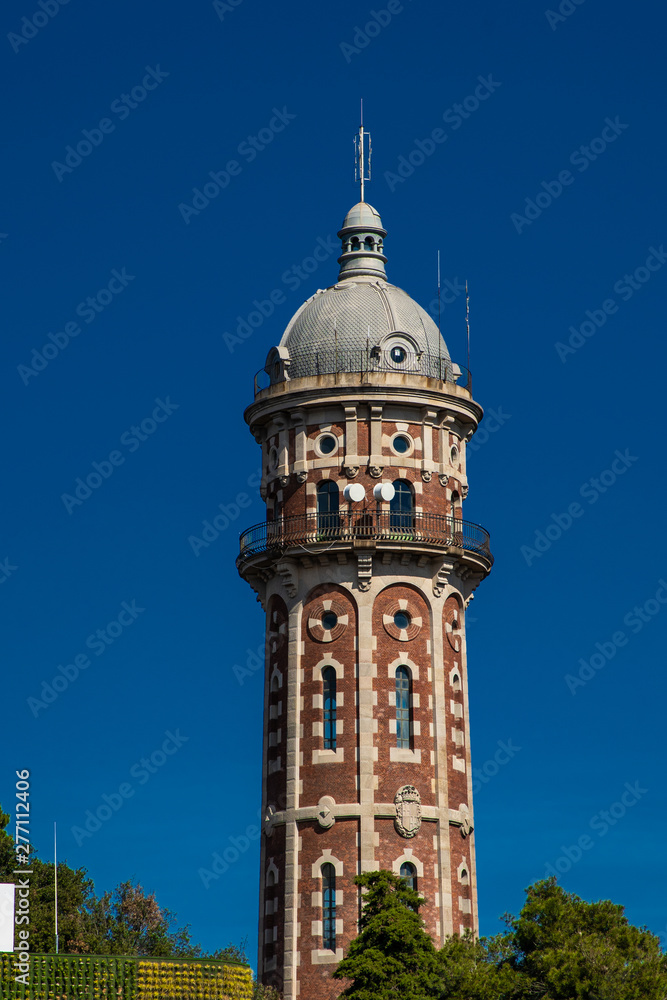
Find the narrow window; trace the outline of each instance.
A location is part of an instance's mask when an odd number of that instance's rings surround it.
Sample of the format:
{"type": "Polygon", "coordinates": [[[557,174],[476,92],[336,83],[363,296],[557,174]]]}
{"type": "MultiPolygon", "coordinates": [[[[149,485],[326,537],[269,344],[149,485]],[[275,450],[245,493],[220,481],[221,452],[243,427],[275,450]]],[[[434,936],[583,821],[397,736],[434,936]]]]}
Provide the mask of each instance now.
{"type": "Polygon", "coordinates": [[[396,722],[397,744],[398,748],[410,749],[410,726],[411,704],[411,683],[409,669],[404,666],[399,666],[396,670],[396,722]]]}
{"type": "Polygon", "coordinates": [[[411,484],[406,480],[398,479],[393,484],[395,491],[394,497],[390,502],[390,527],[409,528],[413,526],[414,509],[412,489],[411,484]]]}
{"type": "Polygon", "coordinates": [[[318,531],[321,535],[328,532],[335,533],[340,525],[339,510],[339,492],[337,484],[328,478],[320,483],[317,490],[317,509],[318,531]]]}
{"type": "Polygon", "coordinates": [[[322,868],[323,929],[323,948],[336,952],[336,875],[334,866],[330,863],[325,863],[322,868]]]}
{"type": "Polygon", "coordinates": [[[417,873],[415,865],[409,862],[404,862],[400,868],[400,876],[405,882],[408,888],[417,891],[417,873]]]}
{"type": "Polygon", "coordinates": [[[322,672],[323,684],[324,730],[324,749],[336,750],[336,702],[337,698],[336,693],[336,673],[333,667],[329,666],[324,668],[322,672]]]}

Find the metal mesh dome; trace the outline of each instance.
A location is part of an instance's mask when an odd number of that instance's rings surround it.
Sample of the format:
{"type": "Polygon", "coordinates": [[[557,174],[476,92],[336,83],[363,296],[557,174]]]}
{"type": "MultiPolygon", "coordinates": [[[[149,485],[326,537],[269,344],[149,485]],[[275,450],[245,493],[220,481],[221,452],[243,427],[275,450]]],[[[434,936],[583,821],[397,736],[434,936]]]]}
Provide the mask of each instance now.
{"type": "Polygon", "coordinates": [[[385,281],[358,277],[345,280],[318,292],[305,302],[289,323],[280,343],[290,359],[290,379],[312,373],[312,355],[338,351],[339,355],[373,353],[381,355],[394,345],[402,345],[412,360],[410,370],[422,370],[426,374],[438,374],[427,369],[431,358],[451,368],[448,350],[433,320],[405,291],[385,281]],[[425,367],[418,363],[422,354],[425,367]]]}

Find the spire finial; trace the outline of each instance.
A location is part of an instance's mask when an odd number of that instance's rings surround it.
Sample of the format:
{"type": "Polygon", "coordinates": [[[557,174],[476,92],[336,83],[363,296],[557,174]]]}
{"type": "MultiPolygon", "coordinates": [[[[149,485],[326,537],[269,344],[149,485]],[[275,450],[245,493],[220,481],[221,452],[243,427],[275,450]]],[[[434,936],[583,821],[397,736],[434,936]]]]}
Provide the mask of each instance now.
{"type": "Polygon", "coordinates": [[[360,180],[360,201],[365,202],[365,182],[371,180],[371,160],[372,150],[370,133],[364,130],[363,121],[363,97],[361,103],[360,125],[358,133],[355,137],[355,181],[360,180]],[[368,140],[366,152],[366,139],[368,140]]]}

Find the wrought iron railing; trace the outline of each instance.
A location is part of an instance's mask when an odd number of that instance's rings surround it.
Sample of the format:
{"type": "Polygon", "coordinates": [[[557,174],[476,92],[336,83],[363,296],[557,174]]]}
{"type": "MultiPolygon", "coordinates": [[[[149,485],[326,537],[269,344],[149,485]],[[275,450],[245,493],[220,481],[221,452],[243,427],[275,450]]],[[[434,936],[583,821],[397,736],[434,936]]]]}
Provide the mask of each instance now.
{"type": "Polygon", "coordinates": [[[357,540],[455,547],[479,554],[492,563],[489,534],[484,528],[476,524],[453,517],[428,513],[352,512],[342,510],[337,513],[313,513],[257,524],[245,530],[240,537],[240,556],[242,560],[263,552],[280,551],[296,546],[309,546],[315,544],[350,544],[357,540]]]}
{"type": "Polygon", "coordinates": [[[471,391],[471,376],[468,370],[453,363],[446,354],[440,355],[404,352],[404,359],[399,363],[394,363],[387,352],[374,349],[353,351],[332,349],[296,354],[289,359],[281,360],[276,357],[276,362],[261,369],[255,376],[255,394],[272,385],[296,378],[346,373],[359,374],[362,378],[368,374],[379,373],[416,374],[437,379],[445,383],[456,384],[471,391]]]}

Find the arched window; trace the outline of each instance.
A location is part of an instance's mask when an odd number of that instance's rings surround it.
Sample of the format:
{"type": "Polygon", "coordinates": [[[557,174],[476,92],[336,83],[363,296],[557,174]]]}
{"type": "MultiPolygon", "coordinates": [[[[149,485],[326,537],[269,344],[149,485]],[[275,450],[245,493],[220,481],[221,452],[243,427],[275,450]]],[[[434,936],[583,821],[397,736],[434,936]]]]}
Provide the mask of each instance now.
{"type": "Polygon", "coordinates": [[[397,748],[411,749],[410,731],[411,727],[411,707],[412,697],[410,672],[406,666],[399,666],[396,670],[395,676],[396,680],[396,722],[397,748]]]}
{"type": "Polygon", "coordinates": [[[393,484],[395,491],[394,497],[390,502],[390,527],[412,528],[414,517],[414,506],[412,488],[410,483],[406,480],[398,479],[393,484]]]}
{"type": "Polygon", "coordinates": [[[336,532],[340,525],[339,510],[339,492],[337,484],[332,479],[322,480],[317,489],[317,500],[318,530],[320,534],[328,532],[336,532]]]}
{"type": "Polygon", "coordinates": [[[417,891],[417,871],[415,865],[409,862],[404,862],[400,868],[400,876],[405,882],[408,888],[417,891]]]}
{"type": "Polygon", "coordinates": [[[333,667],[329,666],[324,668],[322,672],[323,684],[324,735],[324,749],[336,750],[336,702],[337,698],[336,691],[336,673],[333,667]]]}
{"type": "Polygon", "coordinates": [[[323,930],[323,948],[336,952],[336,875],[334,865],[326,862],[322,867],[323,930]]]}

